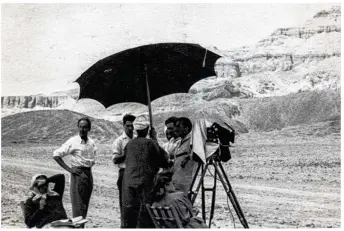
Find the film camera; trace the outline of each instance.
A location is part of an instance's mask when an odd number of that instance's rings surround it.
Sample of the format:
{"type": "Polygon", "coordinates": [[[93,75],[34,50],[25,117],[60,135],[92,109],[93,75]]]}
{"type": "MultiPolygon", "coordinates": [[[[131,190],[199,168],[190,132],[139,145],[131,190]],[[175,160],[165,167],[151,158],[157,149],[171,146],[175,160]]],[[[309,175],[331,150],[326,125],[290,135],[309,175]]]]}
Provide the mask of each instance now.
{"type": "Polygon", "coordinates": [[[243,212],[235,195],[224,168],[221,162],[228,162],[231,158],[229,147],[231,147],[230,143],[234,143],[235,135],[235,130],[225,122],[223,127],[217,123],[211,123],[207,121],[203,122],[199,122],[195,124],[199,126],[195,130],[202,134],[194,137],[202,137],[202,141],[206,139],[206,142],[203,142],[206,150],[210,150],[209,155],[207,154],[202,156],[200,150],[202,151],[201,145],[197,146],[198,153],[194,152],[201,160],[195,173],[189,190],[188,196],[193,204],[194,204],[199,191],[202,190],[201,196],[202,216],[203,220],[206,221],[206,214],[207,210],[205,205],[206,201],[205,192],[212,192],[210,211],[208,222],[208,225],[210,229],[214,216],[214,212],[216,197],[216,182],[219,180],[222,184],[223,188],[227,195],[227,197],[230,201],[240,221],[244,228],[249,228],[243,212]],[[212,187],[204,187],[204,178],[207,172],[209,172],[209,166],[213,166],[214,174],[209,174],[214,178],[214,182],[212,187]],[[196,184],[197,179],[198,179],[198,183],[196,184]],[[205,156],[202,160],[201,158],[205,156]],[[200,171],[201,173],[199,178],[200,171]]]}
{"type": "Polygon", "coordinates": [[[227,128],[223,127],[217,123],[216,122],[211,125],[211,126],[207,128],[207,142],[218,143],[220,143],[220,147],[218,151],[217,151],[221,160],[225,162],[231,159],[231,155],[230,152],[229,147],[231,147],[230,143],[234,143],[235,139],[235,130],[230,126],[226,123],[224,124],[228,127],[227,128]]]}

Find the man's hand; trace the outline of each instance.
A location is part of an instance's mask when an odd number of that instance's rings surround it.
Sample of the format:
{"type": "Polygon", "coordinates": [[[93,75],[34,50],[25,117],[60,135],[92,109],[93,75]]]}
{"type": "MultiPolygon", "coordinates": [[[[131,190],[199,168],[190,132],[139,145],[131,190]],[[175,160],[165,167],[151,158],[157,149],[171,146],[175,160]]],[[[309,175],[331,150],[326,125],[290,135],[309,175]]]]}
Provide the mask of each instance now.
{"type": "Polygon", "coordinates": [[[174,161],[170,159],[169,161],[168,159],[168,168],[172,168],[174,164],[174,161]]]}
{"type": "Polygon", "coordinates": [[[87,160],[86,163],[88,165],[91,167],[95,164],[95,161],[93,160],[87,160]]]}
{"type": "Polygon", "coordinates": [[[150,138],[155,141],[157,141],[157,132],[156,132],[154,127],[151,127],[150,131],[149,132],[150,138]]]}
{"type": "Polygon", "coordinates": [[[75,169],[74,171],[73,168],[71,168],[67,165],[66,164],[60,156],[53,156],[53,158],[61,167],[67,171],[72,174],[74,173],[77,174],[75,169]]]}
{"type": "Polygon", "coordinates": [[[81,175],[83,172],[79,169],[76,167],[72,167],[70,171],[71,174],[81,175]]]}
{"type": "Polygon", "coordinates": [[[39,206],[40,210],[43,210],[46,204],[46,200],[41,199],[39,202],[39,206]]]}
{"type": "Polygon", "coordinates": [[[187,163],[190,159],[190,156],[186,156],[188,157],[185,157],[181,163],[181,167],[184,168],[185,168],[185,167],[187,163]]]}

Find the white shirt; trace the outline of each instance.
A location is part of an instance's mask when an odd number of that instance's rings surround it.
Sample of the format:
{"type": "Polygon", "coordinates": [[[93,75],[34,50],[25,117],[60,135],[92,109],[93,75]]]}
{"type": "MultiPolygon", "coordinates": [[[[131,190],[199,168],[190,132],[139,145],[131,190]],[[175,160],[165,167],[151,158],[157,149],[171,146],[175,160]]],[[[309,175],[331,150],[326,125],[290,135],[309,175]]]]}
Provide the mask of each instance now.
{"type": "MultiPolygon", "coordinates": [[[[113,160],[115,157],[122,156],[124,153],[124,149],[127,144],[131,139],[124,131],[123,134],[116,139],[115,140],[112,145],[113,155],[113,160]]],[[[125,168],[125,163],[123,162],[121,163],[119,163],[118,166],[120,168],[125,168]]]]}
{"type": "Polygon", "coordinates": [[[95,163],[96,150],[97,150],[95,143],[89,136],[86,143],[79,135],[73,137],[68,140],[59,148],[54,151],[53,154],[54,157],[57,156],[63,157],[69,155],[71,156],[71,166],[74,167],[92,167],[95,163]]]}
{"type": "Polygon", "coordinates": [[[169,155],[169,157],[174,156],[174,160],[175,158],[176,152],[178,147],[179,147],[181,142],[181,138],[179,137],[177,138],[172,138],[167,142],[163,144],[163,148],[169,155]]]}

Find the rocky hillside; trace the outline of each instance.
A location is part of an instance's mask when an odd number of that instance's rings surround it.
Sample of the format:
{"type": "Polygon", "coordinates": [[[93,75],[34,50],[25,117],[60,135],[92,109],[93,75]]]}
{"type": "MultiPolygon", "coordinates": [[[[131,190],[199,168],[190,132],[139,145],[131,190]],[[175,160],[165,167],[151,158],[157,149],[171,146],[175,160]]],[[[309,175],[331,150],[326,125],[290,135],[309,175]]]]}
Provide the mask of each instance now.
{"type": "Polygon", "coordinates": [[[239,105],[240,115],[233,118],[240,121],[244,124],[251,130],[262,131],[269,131],[302,124],[310,124],[328,121],[336,121],[337,131],[340,130],[341,108],[341,102],[340,91],[333,90],[327,89],[329,90],[311,91],[290,94],[286,96],[281,96],[261,98],[243,99],[238,100],[239,105]]]}
{"type": "Polygon", "coordinates": [[[340,89],[341,41],[341,10],[339,6],[335,6],[330,9],[319,12],[311,19],[306,21],[302,27],[280,28],[276,30],[268,37],[258,42],[255,46],[249,47],[243,47],[224,52],[225,56],[216,63],[217,77],[213,77],[200,81],[190,89],[190,93],[197,94],[201,94],[204,99],[209,100],[220,98],[231,98],[235,97],[239,98],[262,97],[281,95],[286,95],[292,93],[312,90],[333,89],[340,89]]]}
{"type": "MultiPolygon", "coordinates": [[[[302,125],[308,127],[314,125],[314,135],[311,130],[309,135],[323,136],[334,133],[340,134],[340,124],[341,108],[340,91],[330,90],[312,91],[291,94],[284,96],[238,99],[226,99],[220,98],[210,101],[193,98],[196,96],[189,94],[175,94],[164,97],[153,102],[153,122],[158,134],[160,141],[164,141],[165,137],[163,133],[164,121],[171,116],[184,116],[193,120],[203,118],[213,122],[226,122],[234,128],[238,134],[253,131],[267,131],[280,130],[292,126],[302,125]],[[173,102],[181,102],[180,105],[173,102]]],[[[85,115],[72,111],[71,110],[44,110],[19,113],[2,118],[2,140],[3,144],[28,142],[33,143],[61,143],[77,132],[76,123],[77,119],[85,115]]],[[[147,113],[147,106],[135,103],[131,104],[127,103],[113,106],[97,114],[98,118],[90,117],[93,123],[92,130],[92,136],[100,143],[109,143],[122,132],[121,117],[126,113],[131,113],[137,115],[147,113]]],[[[294,135],[305,131],[298,129],[294,135]]]]}
{"type": "MultiPolygon", "coordinates": [[[[86,115],[66,110],[41,110],[39,111],[32,111],[21,113],[19,113],[2,118],[1,129],[1,139],[3,144],[12,143],[33,143],[54,144],[58,143],[60,144],[72,136],[78,134],[77,125],[78,119],[86,115]]],[[[122,127],[119,123],[94,118],[90,118],[93,124],[91,130],[90,137],[94,138],[97,142],[106,143],[111,143],[114,138],[118,136],[121,131],[122,127]]]]}
{"type": "Polygon", "coordinates": [[[2,117],[10,115],[17,113],[35,110],[54,109],[60,109],[58,108],[66,109],[70,109],[68,105],[74,104],[78,98],[79,94],[79,88],[71,89],[72,90],[54,92],[48,95],[38,94],[39,95],[21,96],[1,96],[1,115],[2,117]]]}
{"type": "Polygon", "coordinates": [[[71,98],[77,99],[77,96],[72,96],[74,97],[64,95],[58,96],[32,95],[34,96],[5,96],[1,97],[1,102],[2,108],[25,108],[32,109],[40,107],[45,108],[55,108],[62,104],[66,101],[71,98]]]}

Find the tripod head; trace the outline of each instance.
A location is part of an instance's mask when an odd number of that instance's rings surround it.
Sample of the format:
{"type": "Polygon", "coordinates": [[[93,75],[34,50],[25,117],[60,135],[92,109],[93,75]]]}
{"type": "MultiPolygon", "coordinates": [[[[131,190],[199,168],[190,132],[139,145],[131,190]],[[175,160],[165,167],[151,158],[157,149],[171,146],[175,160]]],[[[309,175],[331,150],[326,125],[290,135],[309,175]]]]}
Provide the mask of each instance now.
{"type": "Polygon", "coordinates": [[[217,153],[213,155],[208,158],[207,159],[207,163],[211,164],[215,162],[221,162],[221,159],[219,154],[217,153]]]}

